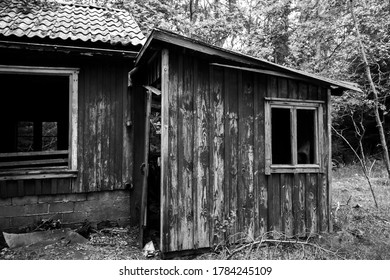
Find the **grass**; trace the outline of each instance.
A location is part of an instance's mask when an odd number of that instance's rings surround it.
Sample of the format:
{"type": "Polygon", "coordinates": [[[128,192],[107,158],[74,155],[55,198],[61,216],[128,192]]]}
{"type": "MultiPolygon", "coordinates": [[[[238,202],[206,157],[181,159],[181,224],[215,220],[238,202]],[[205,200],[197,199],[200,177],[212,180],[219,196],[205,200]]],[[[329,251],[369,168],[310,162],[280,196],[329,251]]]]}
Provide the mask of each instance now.
{"type": "MultiPolygon", "coordinates": [[[[286,259],[290,260],[313,259],[330,259],[375,260],[390,259],[390,186],[385,168],[381,162],[374,162],[371,171],[371,176],[374,189],[379,208],[376,208],[367,182],[359,165],[350,165],[334,170],[332,185],[332,210],[333,232],[314,236],[309,239],[296,241],[300,243],[264,242],[259,242],[255,245],[244,248],[232,257],[235,259],[286,259]]],[[[210,254],[199,256],[198,259],[225,259],[232,254],[233,248],[224,248],[217,254],[210,254]]]]}

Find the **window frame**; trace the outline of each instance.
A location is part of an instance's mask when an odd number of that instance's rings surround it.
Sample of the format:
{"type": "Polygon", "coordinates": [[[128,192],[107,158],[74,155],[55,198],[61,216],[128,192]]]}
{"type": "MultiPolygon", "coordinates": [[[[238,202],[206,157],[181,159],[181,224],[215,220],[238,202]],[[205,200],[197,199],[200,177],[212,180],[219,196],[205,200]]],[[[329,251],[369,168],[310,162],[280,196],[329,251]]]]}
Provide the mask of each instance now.
{"type": "MultiPolygon", "coordinates": [[[[77,170],[77,138],[78,110],[78,82],[79,68],[55,67],[22,66],[8,65],[0,65],[0,74],[23,75],[27,75],[64,76],[69,78],[69,117],[68,162],[68,166],[64,173],[67,171],[73,173],[77,170]]],[[[22,174],[25,179],[35,178],[40,178],[43,176],[40,174],[45,172],[45,167],[42,172],[37,172],[37,167],[34,171],[34,167],[29,167],[25,172],[22,168],[9,171],[0,172],[0,180],[12,179],[10,176],[22,174]]],[[[54,167],[46,167],[46,173],[52,173],[57,169],[54,167]]],[[[23,155],[23,153],[19,153],[1,153],[0,155],[6,156],[7,154],[17,156],[19,154],[23,155]]],[[[55,175],[59,177],[69,177],[69,174],[58,174],[58,169],[55,175]]],[[[44,175],[43,178],[49,178],[49,175],[44,175]]],[[[42,153],[37,151],[36,153],[42,153]]]]}
{"type": "Polygon", "coordinates": [[[265,98],[265,174],[269,175],[272,173],[316,173],[323,172],[322,153],[323,155],[323,123],[324,101],[310,100],[282,99],[283,98],[265,98]],[[290,118],[291,156],[292,164],[272,164],[272,127],[271,112],[272,108],[281,108],[290,110],[290,118]],[[315,125],[314,129],[315,133],[314,138],[314,150],[315,148],[314,157],[315,164],[298,164],[297,131],[297,109],[310,110],[314,110],[314,125],[315,125]]]}

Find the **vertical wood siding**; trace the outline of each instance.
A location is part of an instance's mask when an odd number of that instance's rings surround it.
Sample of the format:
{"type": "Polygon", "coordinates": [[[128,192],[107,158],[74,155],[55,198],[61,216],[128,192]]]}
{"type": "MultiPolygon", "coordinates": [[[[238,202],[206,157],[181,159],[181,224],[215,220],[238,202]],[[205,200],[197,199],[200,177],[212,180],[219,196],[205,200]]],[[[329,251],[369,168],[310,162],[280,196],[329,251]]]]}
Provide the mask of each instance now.
{"type": "Polygon", "coordinates": [[[79,98],[83,99],[79,106],[79,137],[78,142],[80,149],[78,157],[79,165],[79,172],[78,181],[75,185],[74,191],[95,191],[121,189],[125,187],[125,184],[131,181],[131,171],[132,155],[130,142],[131,138],[130,131],[126,128],[125,123],[130,117],[130,100],[127,90],[127,67],[122,63],[111,63],[103,61],[97,61],[85,65],[84,71],[80,71],[80,78],[83,90],[79,89],[79,98]]]}
{"type": "MultiPolygon", "coordinates": [[[[162,245],[163,252],[209,247],[224,241],[228,236],[239,234],[229,242],[255,239],[267,232],[273,230],[284,233],[289,236],[301,236],[320,231],[326,231],[329,225],[328,190],[328,176],[324,173],[288,173],[265,175],[265,139],[264,134],[265,124],[264,97],[271,97],[327,101],[327,90],[320,87],[303,83],[305,82],[208,65],[208,61],[172,50],[169,54],[169,77],[168,94],[169,107],[168,116],[168,171],[165,175],[168,183],[163,192],[163,200],[169,208],[162,221],[166,226],[169,235],[162,245]],[[223,223],[234,217],[235,221],[227,228],[223,223]]],[[[324,146],[330,145],[327,133],[327,111],[324,107],[324,118],[320,128],[324,130],[324,146]]],[[[322,149],[319,154],[326,173],[328,169],[328,149],[322,149]]]]}

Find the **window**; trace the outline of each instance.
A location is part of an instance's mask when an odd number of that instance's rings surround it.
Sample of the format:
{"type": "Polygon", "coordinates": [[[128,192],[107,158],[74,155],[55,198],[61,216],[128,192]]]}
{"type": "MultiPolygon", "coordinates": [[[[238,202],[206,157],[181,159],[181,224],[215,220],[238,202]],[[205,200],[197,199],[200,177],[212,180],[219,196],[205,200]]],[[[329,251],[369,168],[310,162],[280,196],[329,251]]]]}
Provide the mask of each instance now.
{"type": "Polygon", "coordinates": [[[77,166],[77,99],[77,86],[78,70],[67,68],[32,67],[14,66],[0,66],[0,84],[3,89],[0,98],[0,129],[1,133],[0,142],[0,173],[9,175],[22,170],[24,175],[37,170],[51,170],[55,169],[68,170],[76,170],[77,166]]]}
{"type": "Polygon", "coordinates": [[[322,102],[309,102],[290,100],[266,99],[265,105],[266,119],[265,137],[266,147],[265,151],[266,157],[266,174],[273,172],[319,172],[321,167],[320,154],[320,142],[322,138],[322,116],[323,108],[322,102]]]}

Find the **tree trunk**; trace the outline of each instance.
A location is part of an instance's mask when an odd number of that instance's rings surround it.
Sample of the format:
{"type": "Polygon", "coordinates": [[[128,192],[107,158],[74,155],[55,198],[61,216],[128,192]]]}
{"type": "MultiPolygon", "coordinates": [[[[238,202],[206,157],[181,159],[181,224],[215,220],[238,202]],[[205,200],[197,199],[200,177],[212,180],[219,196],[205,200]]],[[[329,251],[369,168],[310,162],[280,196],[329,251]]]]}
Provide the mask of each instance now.
{"type": "Polygon", "coordinates": [[[361,51],[362,58],[364,63],[366,74],[370,84],[373,93],[374,99],[374,106],[375,118],[379,132],[380,137],[381,145],[383,149],[383,156],[388,174],[388,178],[390,179],[390,161],[388,149],[386,142],[384,130],[380,117],[379,110],[379,100],[377,91],[371,76],[371,73],[364,47],[361,37],[356,18],[354,12],[354,0],[350,0],[350,10],[354,25],[358,41],[361,51]]]}

